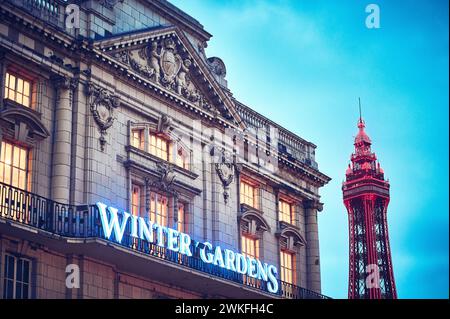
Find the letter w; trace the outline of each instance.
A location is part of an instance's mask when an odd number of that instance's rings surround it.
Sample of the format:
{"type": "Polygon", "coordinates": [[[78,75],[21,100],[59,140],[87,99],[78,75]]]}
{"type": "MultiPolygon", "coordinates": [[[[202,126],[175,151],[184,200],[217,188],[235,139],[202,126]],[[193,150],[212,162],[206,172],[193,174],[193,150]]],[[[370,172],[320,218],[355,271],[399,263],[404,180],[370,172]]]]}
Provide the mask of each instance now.
{"type": "Polygon", "coordinates": [[[99,202],[96,204],[98,208],[100,213],[101,221],[104,232],[106,239],[110,239],[113,230],[114,230],[115,240],[119,243],[121,243],[127,222],[131,214],[124,212],[121,224],[119,226],[118,211],[116,208],[111,207],[99,202]],[[109,212],[110,218],[108,219],[107,215],[107,211],[109,212]]]}

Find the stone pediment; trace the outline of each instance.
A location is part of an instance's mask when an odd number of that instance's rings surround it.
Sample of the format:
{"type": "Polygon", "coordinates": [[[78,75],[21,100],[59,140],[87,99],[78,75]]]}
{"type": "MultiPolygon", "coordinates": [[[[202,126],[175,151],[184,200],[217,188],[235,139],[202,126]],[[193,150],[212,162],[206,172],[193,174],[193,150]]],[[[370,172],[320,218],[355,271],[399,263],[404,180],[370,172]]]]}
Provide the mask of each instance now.
{"type": "Polygon", "coordinates": [[[119,64],[121,69],[132,74],[136,74],[179,99],[183,100],[214,117],[220,117],[229,122],[242,128],[242,122],[229,95],[223,91],[221,87],[216,81],[207,62],[192,46],[188,39],[175,27],[143,31],[125,35],[118,35],[95,42],[94,46],[107,56],[119,64]]]}

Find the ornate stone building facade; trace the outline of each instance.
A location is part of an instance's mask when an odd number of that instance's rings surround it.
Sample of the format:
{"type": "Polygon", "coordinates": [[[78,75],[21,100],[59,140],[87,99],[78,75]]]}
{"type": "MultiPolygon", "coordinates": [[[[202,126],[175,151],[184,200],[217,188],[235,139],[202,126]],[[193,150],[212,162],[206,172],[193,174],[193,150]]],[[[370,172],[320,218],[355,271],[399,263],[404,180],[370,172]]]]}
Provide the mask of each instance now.
{"type": "Polygon", "coordinates": [[[330,180],[320,172],[315,161],[315,145],[295,135],[236,100],[227,86],[225,65],[219,57],[206,57],[205,48],[211,36],[199,22],[164,0],[91,0],[87,1],[39,0],[2,0],[0,6],[0,295],[4,298],[296,298],[321,297],[320,266],[317,214],[322,207],[318,190],[330,180]],[[99,202],[162,226],[168,237],[168,228],[190,235],[193,254],[185,255],[133,236],[133,229],[125,229],[123,240],[109,240],[99,214],[99,202]],[[263,279],[221,267],[220,261],[209,264],[197,252],[205,248],[201,242],[242,254],[247,260],[260,260],[277,268],[278,290],[272,293],[263,279]],[[67,282],[68,275],[79,275],[71,282],[67,282]]]}

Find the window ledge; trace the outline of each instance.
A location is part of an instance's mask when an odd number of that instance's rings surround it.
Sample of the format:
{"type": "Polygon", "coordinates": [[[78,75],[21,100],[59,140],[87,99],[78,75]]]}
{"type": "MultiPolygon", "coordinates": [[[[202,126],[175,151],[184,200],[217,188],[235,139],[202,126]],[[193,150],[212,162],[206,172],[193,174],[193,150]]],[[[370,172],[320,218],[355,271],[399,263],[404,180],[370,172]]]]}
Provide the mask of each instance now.
{"type": "Polygon", "coordinates": [[[241,213],[243,213],[249,211],[254,211],[262,215],[264,214],[264,212],[247,204],[241,203],[240,205],[240,209],[241,213]]]}
{"type": "Polygon", "coordinates": [[[130,152],[138,155],[149,160],[155,161],[158,162],[162,161],[170,165],[173,169],[176,172],[189,177],[189,178],[194,179],[198,178],[199,175],[189,170],[183,168],[179,166],[174,163],[168,161],[151,154],[145,151],[135,147],[131,145],[127,145],[125,148],[127,152],[130,152]]]}

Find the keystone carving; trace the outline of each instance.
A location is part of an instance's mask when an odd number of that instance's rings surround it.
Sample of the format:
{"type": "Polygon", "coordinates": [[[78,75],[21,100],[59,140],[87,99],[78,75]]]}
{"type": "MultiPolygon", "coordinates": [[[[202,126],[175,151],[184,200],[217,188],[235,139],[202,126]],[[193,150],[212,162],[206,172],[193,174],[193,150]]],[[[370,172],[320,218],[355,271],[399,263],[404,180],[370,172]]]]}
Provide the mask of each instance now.
{"type": "Polygon", "coordinates": [[[157,166],[158,178],[150,185],[152,186],[156,188],[157,188],[163,192],[171,194],[175,196],[177,196],[177,192],[173,189],[174,182],[176,178],[175,174],[173,172],[173,168],[170,164],[161,162],[160,162],[156,164],[157,166]]]}

